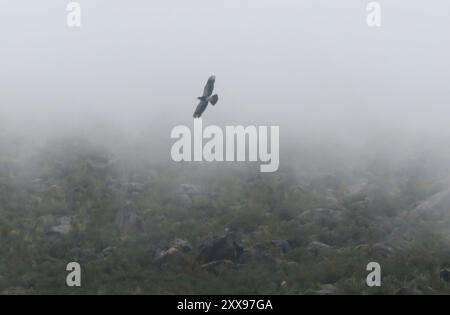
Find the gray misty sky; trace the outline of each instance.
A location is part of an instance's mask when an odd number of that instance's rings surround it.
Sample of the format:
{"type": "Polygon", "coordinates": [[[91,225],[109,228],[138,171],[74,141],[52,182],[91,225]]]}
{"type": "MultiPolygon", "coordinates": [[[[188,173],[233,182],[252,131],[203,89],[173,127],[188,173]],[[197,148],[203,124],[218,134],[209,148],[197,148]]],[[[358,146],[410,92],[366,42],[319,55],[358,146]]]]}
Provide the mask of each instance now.
{"type": "Polygon", "coordinates": [[[170,1],[80,0],[83,26],[75,29],[66,27],[67,0],[0,0],[0,122],[18,128],[91,128],[86,126],[109,124],[120,126],[133,133],[143,129],[168,136],[173,125],[180,124],[192,125],[192,114],[209,74],[217,75],[216,90],[220,98],[218,105],[207,109],[204,119],[205,124],[257,124],[280,125],[281,135],[289,129],[292,136],[305,137],[314,134],[362,135],[383,132],[415,133],[430,129],[444,134],[449,129],[450,81],[450,2],[446,0],[419,1],[415,0],[379,1],[382,6],[382,28],[369,28],[366,23],[366,5],[371,1],[293,0],[174,0],[170,1]]]}

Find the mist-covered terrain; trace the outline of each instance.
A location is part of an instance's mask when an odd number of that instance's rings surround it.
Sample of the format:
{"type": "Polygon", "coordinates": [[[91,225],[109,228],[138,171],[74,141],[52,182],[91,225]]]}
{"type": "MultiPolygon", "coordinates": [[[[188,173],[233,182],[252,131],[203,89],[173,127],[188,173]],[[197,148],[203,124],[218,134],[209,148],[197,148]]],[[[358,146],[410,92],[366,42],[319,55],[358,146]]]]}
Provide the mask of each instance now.
{"type": "Polygon", "coordinates": [[[0,1],[0,249],[0,294],[109,294],[450,294],[450,93],[448,87],[450,72],[449,4],[443,0],[425,4],[421,1],[379,1],[382,6],[382,27],[373,29],[366,25],[366,3],[357,0],[334,4],[329,1],[175,1],[165,4],[154,1],[81,1],[82,28],[67,28],[65,3],[50,2],[0,1]],[[193,112],[206,80],[212,74],[216,75],[217,106],[209,106],[203,116],[203,125],[280,126],[280,167],[275,173],[260,173],[259,162],[173,162],[170,153],[174,139],[170,138],[172,128],[181,124],[193,128],[193,112]],[[82,267],[82,287],[66,286],[66,264],[77,261],[82,267]],[[379,262],[383,280],[380,288],[366,285],[368,262],[379,262]]]}

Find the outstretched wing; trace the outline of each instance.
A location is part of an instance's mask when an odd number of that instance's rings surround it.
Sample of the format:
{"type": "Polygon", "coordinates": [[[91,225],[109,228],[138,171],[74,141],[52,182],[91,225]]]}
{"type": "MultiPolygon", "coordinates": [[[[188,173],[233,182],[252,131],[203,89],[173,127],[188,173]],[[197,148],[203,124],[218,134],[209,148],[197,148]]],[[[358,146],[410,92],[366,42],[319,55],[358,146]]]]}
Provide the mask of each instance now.
{"type": "Polygon", "coordinates": [[[204,100],[201,100],[196,109],[193,116],[195,118],[199,118],[205,110],[208,104],[208,100],[206,99],[202,99],[204,100]]]}
{"type": "Polygon", "coordinates": [[[206,98],[212,95],[214,89],[215,77],[216,76],[211,76],[208,80],[204,88],[203,97],[207,97],[206,98]]]}

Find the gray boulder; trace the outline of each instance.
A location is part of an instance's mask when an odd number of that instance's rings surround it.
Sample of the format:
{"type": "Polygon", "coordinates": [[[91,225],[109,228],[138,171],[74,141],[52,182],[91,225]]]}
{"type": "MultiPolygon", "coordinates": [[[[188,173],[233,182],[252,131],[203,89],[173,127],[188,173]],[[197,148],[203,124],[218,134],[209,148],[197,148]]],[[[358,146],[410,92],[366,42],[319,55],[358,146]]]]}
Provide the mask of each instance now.
{"type": "Polygon", "coordinates": [[[50,232],[53,233],[62,235],[66,235],[69,234],[72,229],[72,225],[71,223],[72,219],[71,218],[66,216],[67,217],[64,217],[60,218],[60,224],[53,226],[50,228],[50,232]]]}
{"type": "Polygon", "coordinates": [[[187,253],[192,252],[193,248],[189,242],[189,241],[183,239],[177,238],[173,241],[172,240],[171,247],[172,247],[176,248],[182,252],[187,253]]]}
{"type": "Polygon", "coordinates": [[[271,240],[271,242],[270,243],[277,248],[282,252],[284,253],[288,252],[291,248],[289,241],[285,240],[271,240]]]}
{"type": "Polygon", "coordinates": [[[309,243],[306,249],[309,252],[315,254],[313,255],[317,255],[320,253],[324,251],[331,250],[332,248],[332,247],[324,243],[317,241],[311,241],[313,242],[309,243]]]}
{"type": "Polygon", "coordinates": [[[154,256],[154,261],[159,263],[168,261],[173,258],[171,257],[182,256],[183,254],[187,254],[191,252],[192,252],[192,247],[188,241],[186,240],[180,239],[178,238],[176,239],[170,243],[170,245],[163,249],[156,251],[155,258],[154,256]]]}
{"type": "Polygon", "coordinates": [[[266,245],[258,243],[248,248],[244,249],[242,256],[240,258],[240,262],[244,264],[254,263],[261,264],[276,265],[280,263],[280,260],[275,257],[274,256],[266,245]]]}
{"type": "Polygon", "coordinates": [[[174,247],[170,247],[170,248],[162,250],[157,251],[154,258],[154,261],[158,263],[166,263],[172,257],[176,256],[181,255],[181,253],[178,249],[174,247]]]}

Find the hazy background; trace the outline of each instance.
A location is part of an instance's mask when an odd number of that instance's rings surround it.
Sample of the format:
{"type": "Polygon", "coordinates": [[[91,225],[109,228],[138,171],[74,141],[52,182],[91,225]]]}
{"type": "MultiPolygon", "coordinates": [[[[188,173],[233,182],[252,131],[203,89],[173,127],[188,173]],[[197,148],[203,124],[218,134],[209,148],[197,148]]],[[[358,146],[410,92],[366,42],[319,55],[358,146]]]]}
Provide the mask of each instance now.
{"type": "MultiPolygon", "coordinates": [[[[192,126],[192,115],[207,78],[213,73],[217,76],[216,91],[221,99],[216,107],[206,109],[203,124],[229,125],[248,124],[279,125],[284,144],[282,151],[303,142],[319,148],[328,147],[337,151],[360,152],[368,147],[392,150],[408,142],[421,149],[434,143],[445,148],[449,139],[450,57],[450,3],[446,1],[382,1],[382,28],[369,28],[366,23],[366,6],[369,1],[353,0],[344,1],[300,0],[158,1],[80,0],[82,28],[69,28],[66,24],[66,6],[69,1],[49,1],[0,0],[0,129],[6,138],[14,135],[39,137],[48,135],[77,133],[91,138],[137,140],[144,146],[160,143],[170,143],[170,130],[177,124],[192,126]]],[[[158,150],[162,157],[168,157],[170,151],[166,148],[158,150]]]]}
{"type": "Polygon", "coordinates": [[[82,28],[69,28],[66,23],[68,0],[0,0],[0,294],[119,294],[365,294],[450,294],[450,36],[450,0],[382,0],[382,28],[371,28],[366,24],[368,0],[171,0],[80,0],[82,28]],[[260,173],[260,163],[173,163],[170,154],[172,128],[180,124],[193,128],[193,114],[209,75],[215,74],[219,103],[205,111],[202,125],[279,125],[280,135],[280,169],[274,173],[260,173]],[[82,288],[66,287],[66,263],[75,261],[82,265],[82,288]],[[382,287],[366,287],[367,262],[379,262],[382,267],[382,287]]]}

